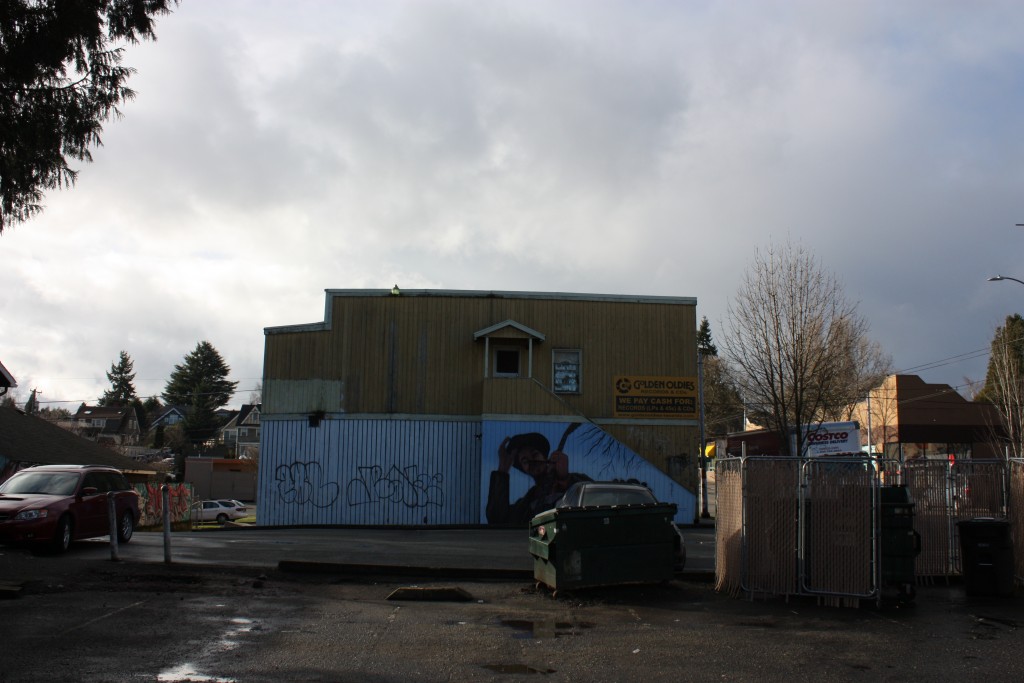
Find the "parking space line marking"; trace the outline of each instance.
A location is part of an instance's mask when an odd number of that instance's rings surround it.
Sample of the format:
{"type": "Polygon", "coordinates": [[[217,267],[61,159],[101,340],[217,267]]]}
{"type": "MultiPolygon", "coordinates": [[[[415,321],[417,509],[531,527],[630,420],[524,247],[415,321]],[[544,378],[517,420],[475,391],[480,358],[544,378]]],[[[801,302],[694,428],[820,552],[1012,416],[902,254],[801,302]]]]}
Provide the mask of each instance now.
{"type": "Polygon", "coordinates": [[[147,599],[119,608],[108,613],[78,625],[74,626],[54,635],[54,637],[59,637],[76,630],[83,628],[117,614],[126,610],[134,608],[144,604],[151,600],[147,599]]]}

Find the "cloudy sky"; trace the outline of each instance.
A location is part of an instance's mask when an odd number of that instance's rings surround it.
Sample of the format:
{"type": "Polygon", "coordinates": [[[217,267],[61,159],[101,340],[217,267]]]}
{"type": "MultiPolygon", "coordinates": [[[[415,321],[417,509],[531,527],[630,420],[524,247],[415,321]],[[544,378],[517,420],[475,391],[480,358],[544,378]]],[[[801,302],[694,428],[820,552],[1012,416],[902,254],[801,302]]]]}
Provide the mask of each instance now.
{"type": "Polygon", "coordinates": [[[187,1],[157,24],[158,41],[127,49],[137,96],[104,131],[103,144],[72,190],[50,192],[43,216],[0,235],[0,360],[18,379],[21,401],[36,387],[43,402],[70,408],[96,399],[108,385],[105,374],[123,348],[134,358],[138,393],[158,396],[174,366],[203,339],[221,351],[240,387],[233,405],[247,402],[262,373],[263,327],[322,321],[325,288],[370,288],[512,290],[692,296],[720,337],[728,306],[755,248],[789,240],[808,248],[841,281],[898,369],[957,386],[983,377],[993,330],[1007,315],[1024,310],[1024,285],[985,281],[990,275],[1024,276],[1024,128],[1024,5],[1019,2],[855,1],[405,0],[187,1]]]}

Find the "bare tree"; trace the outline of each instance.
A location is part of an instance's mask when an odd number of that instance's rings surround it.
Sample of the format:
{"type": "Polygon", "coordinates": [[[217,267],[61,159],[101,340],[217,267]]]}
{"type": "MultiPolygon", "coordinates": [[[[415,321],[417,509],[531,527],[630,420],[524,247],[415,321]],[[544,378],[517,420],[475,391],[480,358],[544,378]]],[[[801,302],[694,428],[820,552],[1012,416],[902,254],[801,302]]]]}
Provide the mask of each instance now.
{"type": "Polygon", "coordinates": [[[258,381],[254,388],[249,395],[249,404],[257,405],[262,403],[262,383],[258,381]]]}
{"type": "Polygon", "coordinates": [[[18,404],[22,403],[19,389],[12,387],[0,397],[0,406],[16,408],[18,404]]]}
{"type": "Polygon", "coordinates": [[[764,251],[758,250],[727,313],[727,332],[723,344],[745,400],[779,435],[785,454],[790,450],[789,435],[794,435],[799,449],[804,440],[804,426],[827,419],[839,404],[845,405],[861,388],[849,386],[864,372],[860,362],[876,353],[879,348],[866,340],[868,325],[853,303],[848,300],[838,280],[824,271],[817,260],[804,248],[788,242],[781,246],[770,244],[764,251]]]}
{"type": "Polygon", "coordinates": [[[990,401],[998,413],[1002,429],[996,425],[992,425],[993,440],[1003,441],[1009,446],[1012,457],[1024,457],[1024,389],[1024,377],[1019,356],[1013,344],[1005,340],[1007,329],[999,327],[992,345],[985,391],[985,398],[990,401]]]}
{"type": "Polygon", "coordinates": [[[897,375],[891,374],[866,393],[866,399],[858,403],[850,419],[859,420],[865,432],[864,442],[873,454],[879,452],[876,446],[881,444],[881,451],[886,458],[891,459],[897,454],[889,451],[888,444],[896,444],[898,411],[897,390],[897,375]]]}
{"type": "Polygon", "coordinates": [[[823,414],[824,419],[841,421],[852,420],[858,403],[883,381],[892,371],[892,361],[879,344],[862,333],[858,334],[848,328],[848,321],[844,319],[836,322],[836,361],[839,367],[838,376],[839,380],[832,389],[832,394],[827,399],[823,414]]]}
{"type": "Polygon", "coordinates": [[[725,360],[716,356],[704,356],[704,384],[705,426],[709,437],[724,435],[728,433],[742,430],[744,407],[740,390],[728,369],[725,360]]]}

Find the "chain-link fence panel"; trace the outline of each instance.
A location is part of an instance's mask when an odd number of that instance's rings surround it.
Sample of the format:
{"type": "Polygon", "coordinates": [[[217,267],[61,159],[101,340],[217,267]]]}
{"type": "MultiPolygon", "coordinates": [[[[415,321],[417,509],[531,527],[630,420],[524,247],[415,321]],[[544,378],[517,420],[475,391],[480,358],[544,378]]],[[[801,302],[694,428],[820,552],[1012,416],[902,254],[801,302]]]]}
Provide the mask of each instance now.
{"type": "Polygon", "coordinates": [[[954,547],[954,535],[952,521],[952,503],[949,466],[945,461],[920,460],[904,462],[903,476],[915,505],[914,527],[921,537],[921,551],[916,560],[915,571],[918,577],[942,577],[959,572],[956,563],[958,555],[954,547]]]}
{"type": "Polygon", "coordinates": [[[1015,549],[1014,556],[1014,567],[1015,583],[1020,586],[1024,581],[1024,459],[1011,459],[1009,463],[1008,486],[1008,516],[1012,543],[1015,549]]]}
{"type": "Polygon", "coordinates": [[[743,475],[741,458],[721,458],[716,465],[716,556],[715,560],[716,590],[734,596],[741,591],[744,567],[743,556],[743,475]]]}
{"type": "Polygon", "coordinates": [[[747,457],[744,464],[744,534],[746,553],[746,569],[743,587],[749,593],[765,593],[775,595],[797,594],[799,590],[797,554],[801,460],[793,458],[747,457]]]}
{"type": "Polygon", "coordinates": [[[865,458],[817,458],[804,463],[801,548],[804,573],[801,592],[828,595],[842,598],[870,598],[876,596],[877,582],[878,474],[873,462],[865,458]]]}

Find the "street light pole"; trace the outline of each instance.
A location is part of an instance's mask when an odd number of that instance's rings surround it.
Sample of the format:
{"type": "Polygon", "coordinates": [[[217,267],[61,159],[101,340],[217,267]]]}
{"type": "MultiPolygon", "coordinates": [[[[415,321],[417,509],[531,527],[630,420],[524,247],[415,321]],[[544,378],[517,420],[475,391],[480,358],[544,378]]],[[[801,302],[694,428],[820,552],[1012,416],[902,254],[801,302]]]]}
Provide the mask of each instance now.
{"type": "Polygon", "coordinates": [[[1016,282],[1024,286],[1024,281],[1010,276],[997,275],[988,278],[988,281],[1001,281],[1008,280],[1016,282]]]}

